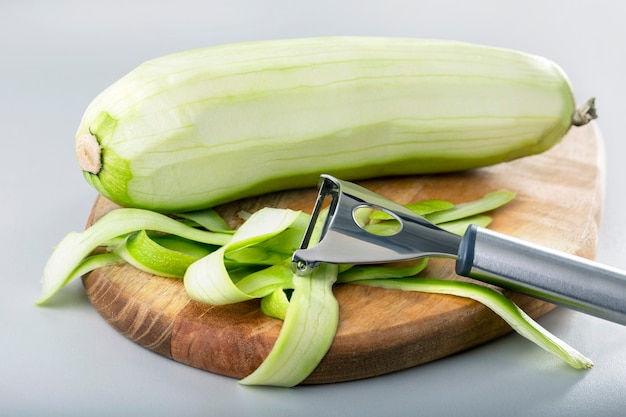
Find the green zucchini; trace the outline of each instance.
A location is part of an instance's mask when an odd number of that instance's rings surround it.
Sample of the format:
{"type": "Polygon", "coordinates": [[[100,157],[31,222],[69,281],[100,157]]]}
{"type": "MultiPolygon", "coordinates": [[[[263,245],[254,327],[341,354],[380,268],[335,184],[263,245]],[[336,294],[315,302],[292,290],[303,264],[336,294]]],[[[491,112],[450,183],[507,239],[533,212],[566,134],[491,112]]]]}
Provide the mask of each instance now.
{"type": "Polygon", "coordinates": [[[593,103],[578,111],[569,81],[559,66],[544,58],[505,49],[441,40],[357,37],[324,37],[318,38],[252,42],[187,51],[151,60],[141,65],[98,95],[86,110],[75,137],[77,159],[86,179],[104,196],[121,205],[167,212],[180,212],[215,206],[237,199],[275,191],[315,185],[322,172],[348,180],[385,176],[433,173],[468,170],[543,152],[558,142],[573,125],[583,125],[595,117],[593,103]]]}

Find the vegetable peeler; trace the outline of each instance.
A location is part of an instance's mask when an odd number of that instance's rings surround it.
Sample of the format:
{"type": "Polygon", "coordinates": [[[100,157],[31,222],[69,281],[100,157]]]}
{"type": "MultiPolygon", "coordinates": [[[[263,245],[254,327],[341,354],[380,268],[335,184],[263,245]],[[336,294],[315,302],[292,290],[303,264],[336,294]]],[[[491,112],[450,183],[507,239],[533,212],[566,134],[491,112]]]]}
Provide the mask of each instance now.
{"type": "Polygon", "coordinates": [[[579,257],[540,246],[471,224],[462,237],[446,231],[404,207],[356,184],[338,179],[329,175],[321,175],[319,192],[310,221],[299,249],[293,253],[292,262],[297,274],[306,275],[321,263],[342,264],[364,264],[383,263],[416,259],[422,257],[444,257],[456,259],[456,274],[522,293],[626,326],[626,272],[579,257]],[[381,211],[398,220],[399,226],[393,235],[383,236],[366,231],[359,218],[361,210],[381,211]],[[323,209],[328,201],[328,211],[323,209]]]}

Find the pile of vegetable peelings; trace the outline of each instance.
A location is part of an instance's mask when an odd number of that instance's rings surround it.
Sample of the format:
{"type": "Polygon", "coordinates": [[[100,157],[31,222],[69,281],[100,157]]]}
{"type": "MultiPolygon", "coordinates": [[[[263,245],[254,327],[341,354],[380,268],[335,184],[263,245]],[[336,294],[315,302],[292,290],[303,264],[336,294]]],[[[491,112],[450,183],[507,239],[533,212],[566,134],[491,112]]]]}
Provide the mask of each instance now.
{"type": "MultiPolygon", "coordinates": [[[[596,118],[592,100],[576,110],[571,87],[562,70],[549,60],[519,52],[449,41],[386,38],[336,37],[255,42],[206,48],[165,56],[144,63],[98,95],[87,108],[76,135],[76,154],[85,179],[102,195],[123,207],[109,212],[82,232],[70,232],[54,249],[44,269],[39,305],[44,304],[69,282],[101,267],[125,263],[155,275],[182,281],[189,297],[205,304],[221,305],[259,299],[262,313],[284,322],[272,351],[256,370],[241,380],[240,384],[290,387],[299,384],[316,368],[333,342],[340,317],[333,287],[346,284],[453,295],[479,301],[499,315],[517,332],[576,368],[590,368],[593,362],[547,331],[496,289],[465,281],[431,279],[422,275],[429,259],[404,267],[385,265],[320,265],[307,277],[293,273],[290,257],[300,245],[311,216],[305,212],[267,207],[252,213],[240,213],[243,223],[233,231],[214,209],[219,204],[270,192],[313,185],[321,173],[327,172],[349,180],[396,175],[408,175],[469,170],[543,152],[559,141],[568,130],[596,118]]],[[[470,223],[487,227],[492,219],[485,213],[501,209],[516,196],[509,190],[487,190],[481,199],[456,204],[441,200],[419,201],[406,207],[446,230],[462,235],[470,223]]],[[[363,228],[382,235],[396,229],[395,220],[373,213],[363,228]]]]}
{"type": "MultiPolygon", "coordinates": [[[[544,329],[499,291],[482,285],[461,281],[428,278],[420,275],[428,263],[427,257],[413,266],[362,265],[352,266],[323,264],[306,277],[295,274],[291,266],[291,256],[299,246],[311,216],[304,212],[267,207],[253,213],[239,213],[245,220],[237,230],[231,230],[214,209],[208,209],[176,215],[167,215],[144,209],[121,208],[108,213],[84,231],[70,233],[58,244],[45,267],[42,293],[37,303],[42,305],[67,283],[97,268],[126,262],[139,269],[155,275],[184,280],[184,287],[190,298],[210,305],[221,305],[259,298],[263,314],[284,321],[278,338],[268,357],[253,373],[241,380],[242,384],[290,387],[299,384],[313,371],[332,344],[339,320],[337,302],[333,294],[333,286],[347,283],[410,291],[455,295],[472,299],[482,303],[500,316],[517,332],[576,368],[588,368],[593,365],[590,360],[544,329]],[[96,248],[105,248],[104,252],[93,253],[96,248]]],[[[456,204],[441,200],[427,200],[406,206],[449,232],[462,234],[470,223],[487,227],[492,219],[483,213],[499,208],[514,198],[514,193],[501,189],[474,201],[456,204]]],[[[393,219],[380,218],[380,212],[373,212],[366,229],[381,235],[396,228],[393,219]]]]}

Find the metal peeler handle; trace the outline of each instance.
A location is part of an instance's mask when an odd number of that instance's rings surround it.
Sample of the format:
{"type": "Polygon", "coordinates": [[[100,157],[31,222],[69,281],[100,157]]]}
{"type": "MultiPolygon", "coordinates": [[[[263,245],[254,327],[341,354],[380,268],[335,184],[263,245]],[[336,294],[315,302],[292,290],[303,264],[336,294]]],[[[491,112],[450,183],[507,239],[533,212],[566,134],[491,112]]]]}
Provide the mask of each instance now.
{"type": "Polygon", "coordinates": [[[502,287],[518,291],[595,316],[626,325],[626,272],[579,257],[542,247],[473,225],[468,228],[461,242],[456,267],[457,274],[470,277],[502,287]]]}

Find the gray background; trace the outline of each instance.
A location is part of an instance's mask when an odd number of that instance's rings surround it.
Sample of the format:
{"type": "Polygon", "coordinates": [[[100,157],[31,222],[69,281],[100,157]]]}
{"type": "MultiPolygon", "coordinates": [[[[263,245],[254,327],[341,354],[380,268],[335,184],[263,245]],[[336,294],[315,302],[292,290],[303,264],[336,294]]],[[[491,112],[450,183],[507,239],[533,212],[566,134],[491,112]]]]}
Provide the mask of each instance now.
{"type": "Polygon", "coordinates": [[[73,136],[87,103],[104,88],[146,59],[181,50],[240,41],[323,35],[375,35],[446,38],[506,47],[546,56],[560,64],[569,75],[579,100],[596,95],[607,156],[607,194],[597,258],[603,262],[626,269],[626,223],[624,219],[626,191],[622,185],[626,147],[623,130],[626,63],[625,2],[603,0],[506,2],[493,0],[457,1],[386,0],[381,2],[328,0],[306,1],[165,1],[7,0],[0,3],[0,216],[2,272],[0,294],[0,414],[9,416],[136,415],[310,415],[544,416],[621,416],[626,405],[626,328],[559,308],[541,319],[542,324],[596,361],[593,371],[577,372],[518,336],[511,335],[454,357],[391,375],[356,382],[289,389],[245,388],[234,380],[187,367],[147,351],[118,334],[92,309],[78,281],[69,286],[46,308],[34,308],[42,268],[53,247],[68,231],[82,229],[96,194],[83,180],[73,156],[73,136]]]}

